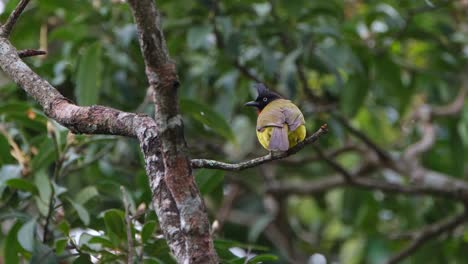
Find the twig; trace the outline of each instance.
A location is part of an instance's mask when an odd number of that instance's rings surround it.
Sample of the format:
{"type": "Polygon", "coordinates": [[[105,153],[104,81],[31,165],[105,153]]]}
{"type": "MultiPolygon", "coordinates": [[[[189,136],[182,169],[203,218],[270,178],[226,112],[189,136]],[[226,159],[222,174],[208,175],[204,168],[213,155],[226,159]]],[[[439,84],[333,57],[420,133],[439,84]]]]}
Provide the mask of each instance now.
{"type": "Polygon", "coordinates": [[[218,234],[222,231],[224,224],[230,213],[234,204],[235,200],[238,198],[241,191],[240,186],[237,184],[233,183],[228,186],[228,192],[223,200],[223,204],[217,214],[216,221],[217,224],[216,229],[214,223],[212,232],[214,233],[218,233],[218,234]]]}
{"type": "MultiPolygon", "coordinates": [[[[305,157],[301,159],[281,160],[281,164],[287,166],[294,166],[301,165],[309,163],[316,162],[321,160],[321,158],[317,155],[318,156],[306,157],[305,157]]],[[[349,152],[358,150],[357,146],[349,144],[344,146],[340,148],[334,149],[326,152],[324,155],[329,158],[334,158],[342,154],[349,152]]]]}
{"type": "MultiPolygon", "coordinates": [[[[262,83],[260,82],[266,83],[266,81],[264,81],[260,80],[260,78],[250,72],[250,70],[245,66],[240,63],[239,59],[235,59],[233,62],[234,66],[245,76],[254,81],[258,83],[262,83]]],[[[268,82],[267,84],[269,85],[268,82]]]]}
{"type": "Polygon", "coordinates": [[[21,0],[18,4],[15,9],[10,15],[4,25],[1,27],[0,31],[0,35],[5,38],[9,37],[10,34],[13,28],[21,14],[24,10],[27,5],[30,1],[31,0],[21,0]]]}
{"type": "Polygon", "coordinates": [[[405,160],[408,162],[416,162],[418,157],[425,152],[426,152],[434,145],[436,138],[436,130],[434,125],[430,122],[424,122],[420,125],[421,127],[421,132],[422,136],[420,140],[407,147],[407,149],[404,154],[405,160]]]}
{"type": "Polygon", "coordinates": [[[134,246],[131,228],[131,223],[132,225],[129,209],[130,204],[129,204],[127,196],[127,193],[123,185],[120,188],[122,193],[123,201],[125,209],[125,216],[126,226],[127,240],[128,254],[127,263],[129,264],[133,264],[134,246]]]}
{"type": "Polygon", "coordinates": [[[24,58],[29,57],[43,55],[47,54],[47,52],[42,50],[26,49],[27,50],[22,50],[18,51],[18,55],[20,58],[24,58]]]}
{"type": "Polygon", "coordinates": [[[463,80],[462,86],[460,89],[458,94],[453,102],[447,105],[443,106],[434,106],[432,109],[432,114],[435,116],[441,117],[446,116],[451,116],[459,114],[462,109],[463,109],[465,98],[467,94],[468,90],[468,80],[463,80]]]}
{"type": "MultiPolygon", "coordinates": [[[[335,177],[329,177],[309,183],[292,184],[283,182],[276,185],[268,189],[269,192],[284,194],[307,194],[322,193],[329,190],[329,189],[348,186],[372,190],[378,190],[390,193],[402,193],[410,195],[425,195],[438,196],[459,201],[468,199],[468,183],[462,180],[455,179],[444,174],[421,168],[417,168],[417,174],[422,174],[421,179],[417,184],[407,185],[396,183],[392,183],[381,180],[359,177],[368,174],[375,170],[375,164],[364,165],[355,172],[349,172],[342,166],[334,161],[324,157],[323,159],[334,169],[341,174],[339,178],[335,177]]],[[[410,171],[405,173],[412,175],[416,172],[410,171]]]]}
{"type": "MultiPolygon", "coordinates": [[[[321,99],[311,91],[313,90],[309,86],[306,73],[304,67],[304,65],[302,61],[302,56],[295,60],[296,65],[298,78],[302,86],[303,91],[307,97],[309,99],[313,101],[318,101],[321,99]]],[[[279,36],[282,44],[285,50],[291,52],[293,48],[292,45],[293,42],[285,30],[279,29],[279,36]]],[[[285,24],[280,21],[281,20],[277,12],[276,6],[273,0],[269,1],[271,8],[272,18],[277,25],[285,24]]]]}
{"type": "MultiPolygon", "coordinates": [[[[55,129],[49,121],[47,124],[47,128],[49,136],[51,137],[54,144],[55,149],[56,153],[56,158],[54,172],[52,177],[53,177],[51,182],[55,182],[58,178],[65,160],[65,155],[66,149],[62,152],[60,149],[60,145],[57,139],[55,129]]],[[[44,226],[43,237],[43,242],[47,243],[48,227],[52,218],[53,212],[55,212],[55,189],[51,183],[51,191],[48,207],[48,212],[46,217],[46,221],[44,226]]]]}
{"type": "Polygon", "coordinates": [[[85,161],[81,164],[74,166],[70,166],[73,164],[71,163],[64,167],[64,172],[63,170],[62,175],[67,175],[74,172],[78,171],[102,159],[106,154],[108,154],[113,145],[108,145],[104,147],[99,151],[100,152],[95,153],[92,159],[85,161]]]}
{"type": "Polygon", "coordinates": [[[317,153],[319,157],[323,160],[330,166],[335,170],[341,174],[345,179],[348,183],[352,184],[354,182],[353,175],[350,173],[343,167],[333,159],[327,157],[319,147],[314,146],[314,149],[317,153]]]}
{"type": "Polygon", "coordinates": [[[398,263],[404,259],[409,256],[428,241],[444,233],[448,232],[452,230],[467,220],[467,213],[466,211],[461,214],[457,216],[449,218],[444,219],[441,221],[431,225],[425,227],[421,230],[414,234],[414,238],[408,246],[398,253],[390,258],[387,262],[387,264],[391,264],[398,263]]]}
{"type": "Polygon", "coordinates": [[[367,146],[373,150],[382,161],[391,162],[392,162],[392,159],[388,153],[381,148],[375,143],[366,135],[362,132],[355,128],[342,116],[336,113],[332,113],[333,117],[339,122],[350,132],[355,136],[364,142],[367,146]]]}
{"type": "Polygon", "coordinates": [[[306,138],[306,139],[287,151],[283,152],[271,152],[267,155],[246,161],[235,164],[231,163],[227,163],[214,160],[202,159],[192,159],[191,162],[192,168],[201,168],[218,169],[230,171],[238,171],[257,166],[267,162],[280,159],[285,158],[298,152],[303,149],[307,145],[313,143],[319,139],[322,135],[327,133],[328,129],[326,124],[324,124],[312,135],[306,138]]]}

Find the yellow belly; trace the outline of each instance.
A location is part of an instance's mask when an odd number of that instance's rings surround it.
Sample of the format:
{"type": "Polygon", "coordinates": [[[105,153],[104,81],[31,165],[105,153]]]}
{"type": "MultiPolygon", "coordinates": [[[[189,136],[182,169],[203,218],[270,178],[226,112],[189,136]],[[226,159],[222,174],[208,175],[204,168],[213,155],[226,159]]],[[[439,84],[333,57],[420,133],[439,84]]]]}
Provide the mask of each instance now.
{"type": "MultiPolygon", "coordinates": [[[[298,143],[304,140],[304,139],[306,135],[306,129],[304,125],[300,125],[296,130],[292,131],[288,131],[288,135],[289,147],[290,148],[294,147],[298,143]]],[[[267,127],[262,131],[261,132],[257,130],[257,137],[260,143],[265,149],[269,150],[269,145],[273,127],[267,127]]]]}

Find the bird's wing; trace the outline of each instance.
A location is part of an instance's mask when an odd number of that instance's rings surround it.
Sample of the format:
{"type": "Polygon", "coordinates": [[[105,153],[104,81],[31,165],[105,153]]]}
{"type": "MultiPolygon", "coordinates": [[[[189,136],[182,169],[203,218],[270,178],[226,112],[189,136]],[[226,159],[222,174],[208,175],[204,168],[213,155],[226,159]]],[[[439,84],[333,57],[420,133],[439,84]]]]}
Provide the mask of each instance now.
{"type": "Polygon", "coordinates": [[[305,124],[304,116],[297,106],[290,102],[289,102],[283,106],[282,109],[283,114],[285,119],[285,123],[289,126],[289,130],[291,131],[295,131],[298,127],[305,124]]]}
{"type": "Polygon", "coordinates": [[[283,126],[286,122],[282,109],[276,102],[280,100],[275,100],[266,106],[262,111],[258,117],[257,122],[257,130],[259,131],[263,131],[265,127],[275,127],[282,128],[283,126]]]}

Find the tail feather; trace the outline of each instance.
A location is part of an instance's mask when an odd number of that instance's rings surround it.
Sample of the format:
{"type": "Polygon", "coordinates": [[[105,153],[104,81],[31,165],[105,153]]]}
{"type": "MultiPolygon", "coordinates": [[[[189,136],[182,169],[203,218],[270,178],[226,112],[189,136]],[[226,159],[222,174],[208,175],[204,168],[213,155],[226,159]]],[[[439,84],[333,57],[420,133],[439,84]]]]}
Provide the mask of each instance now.
{"type": "Polygon", "coordinates": [[[269,150],[276,150],[287,151],[289,148],[288,131],[288,127],[286,124],[282,127],[273,127],[273,129],[270,140],[269,146],[269,150]]]}

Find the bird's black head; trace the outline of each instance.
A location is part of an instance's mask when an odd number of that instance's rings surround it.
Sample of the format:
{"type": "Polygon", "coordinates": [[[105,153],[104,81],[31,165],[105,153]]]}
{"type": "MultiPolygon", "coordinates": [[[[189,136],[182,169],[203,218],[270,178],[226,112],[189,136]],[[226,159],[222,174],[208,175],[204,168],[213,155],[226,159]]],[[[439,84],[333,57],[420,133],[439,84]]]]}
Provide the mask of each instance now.
{"type": "Polygon", "coordinates": [[[255,101],[251,101],[246,103],[245,106],[252,106],[257,107],[260,111],[267,105],[271,102],[278,99],[279,99],[283,98],[278,94],[269,90],[264,84],[260,83],[257,83],[253,86],[257,89],[258,95],[255,101]]]}

